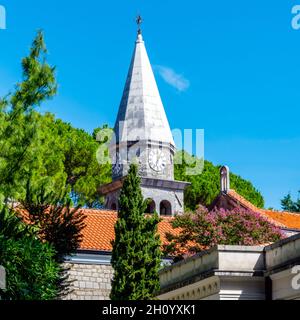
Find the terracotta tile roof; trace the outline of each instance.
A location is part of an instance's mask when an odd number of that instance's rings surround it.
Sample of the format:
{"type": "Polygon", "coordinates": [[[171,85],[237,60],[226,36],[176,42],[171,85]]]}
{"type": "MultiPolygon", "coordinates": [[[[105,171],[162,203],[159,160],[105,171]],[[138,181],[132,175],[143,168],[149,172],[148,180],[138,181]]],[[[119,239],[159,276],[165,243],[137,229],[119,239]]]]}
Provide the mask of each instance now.
{"type": "MultiPolygon", "coordinates": [[[[81,209],[86,216],[85,222],[86,226],[82,231],[83,239],[79,249],[86,250],[112,251],[111,240],[114,240],[114,226],[117,220],[117,212],[108,210],[81,209]]],[[[239,205],[245,208],[261,214],[267,218],[272,223],[282,228],[296,229],[300,229],[300,214],[267,210],[258,208],[243,197],[233,190],[231,190],[226,194],[239,205]]],[[[173,229],[171,225],[172,217],[162,217],[162,220],[159,224],[158,229],[163,245],[167,242],[164,233],[171,232],[176,234],[180,232],[178,229],[173,229]]],[[[24,217],[27,217],[23,210],[18,209],[19,213],[24,217]]]]}
{"type": "Polygon", "coordinates": [[[282,228],[295,229],[299,229],[300,231],[300,214],[288,212],[280,211],[267,210],[259,208],[254,205],[239,194],[234,190],[231,189],[227,194],[227,195],[233,199],[240,205],[245,208],[253,211],[259,213],[265,217],[272,223],[282,228]]]}
{"type": "MultiPolygon", "coordinates": [[[[114,226],[117,220],[117,211],[108,210],[88,209],[80,209],[86,217],[84,221],[85,225],[84,229],[82,231],[83,239],[80,246],[80,250],[88,250],[111,251],[112,249],[111,242],[114,238],[114,226]]],[[[165,235],[167,232],[171,232],[175,234],[179,233],[179,229],[173,229],[170,222],[175,218],[171,217],[161,217],[162,219],[158,226],[158,232],[161,238],[162,244],[166,244],[167,242],[165,235]]],[[[16,207],[15,209],[18,214],[26,223],[31,223],[28,217],[28,213],[26,210],[16,207]]]]}
{"type": "Polygon", "coordinates": [[[285,226],[286,228],[291,229],[299,229],[300,231],[300,214],[288,212],[280,212],[268,210],[264,210],[265,214],[272,219],[277,221],[285,226]]]}
{"type": "MultiPolygon", "coordinates": [[[[83,236],[83,240],[81,244],[80,249],[87,250],[92,250],[111,251],[112,249],[111,242],[114,238],[114,226],[117,220],[117,212],[108,210],[100,210],[82,209],[86,217],[85,221],[86,227],[82,230],[83,236]]],[[[174,232],[174,231],[170,223],[173,218],[171,217],[164,217],[162,221],[159,224],[158,228],[158,232],[161,237],[162,243],[166,243],[165,233],[170,231],[174,232]]]]}
{"type": "Polygon", "coordinates": [[[254,205],[249,201],[247,200],[242,196],[235,191],[236,190],[230,189],[227,194],[229,196],[235,200],[239,204],[248,209],[257,212],[262,212],[263,210],[259,208],[254,205]]]}

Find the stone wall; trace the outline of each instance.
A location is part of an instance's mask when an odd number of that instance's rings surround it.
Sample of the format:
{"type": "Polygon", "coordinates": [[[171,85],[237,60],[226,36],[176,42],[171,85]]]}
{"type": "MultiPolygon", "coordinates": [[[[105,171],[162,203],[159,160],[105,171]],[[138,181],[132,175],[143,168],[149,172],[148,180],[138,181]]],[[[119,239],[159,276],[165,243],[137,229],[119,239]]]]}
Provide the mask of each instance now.
{"type": "Polygon", "coordinates": [[[69,279],[73,282],[71,287],[72,292],[64,300],[109,300],[109,297],[111,289],[111,281],[113,274],[113,268],[109,265],[87,264],[77,263],[66,263],[66,266],[70,268],[69,275],[69,279]]]}

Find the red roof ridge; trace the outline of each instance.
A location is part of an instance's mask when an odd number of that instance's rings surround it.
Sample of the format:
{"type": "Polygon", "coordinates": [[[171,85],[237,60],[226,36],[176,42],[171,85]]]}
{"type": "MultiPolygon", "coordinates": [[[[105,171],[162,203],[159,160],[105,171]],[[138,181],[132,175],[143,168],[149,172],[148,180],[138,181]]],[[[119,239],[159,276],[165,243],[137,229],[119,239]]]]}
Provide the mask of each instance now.
{"type": "MultiPolygon", "coordinates": [[[[98,216],[100,213],[102,218],[103,217],[108,216],[106,217],[116,216],[117,218],[118,212],[115,210],[97,209],[82,208],[78,210],[80,210],[84,213],[89,215],[93,215],[93,214],[98,216]]],[[[160,216],[160,219],[163,221],[169,221],[174,219],[174,216],[160,216]]],[[[151,216],[151,214],[147,214],[147,216],[151,216]]]]}
{"type": "Polygon", "coordinates": [[[114,213],[117,211],[113,210],[103,209],[89,208],[80,208],[78,209],[84,211],[99,212],[114,213]]]}
{"type": "Polygon", "coordinates": [[[234,190],[235,189],[230,189],[227,194],[246,208],[261,214],[270,222],[276,225],[276,226],[283,227],[291,228],[300,229],[300,218],[300,214],[299,214],[292,212],[273,210],[259,208],[246,199],[241,195],[234,190]],[[298,219],[299,221],[286,221],[287,216],[289,216],[289,215],[298,219]],[[284,216],[285,217],[281,217],[279,216],[284,216]]]}
{"type": "Polygon", "coordinates": [[[260,208],[259,208],[246,199],[241,195],[234,190],[235,189],[231,189],[228,191],[228,195],[232,197],[243,205],[249,208],[250,209],[257,211],[255,212],[259,211],[260,212],[264,210],[260,208]]]}
{"type": "Polygon", "coordinates": [[[299,213],[294,212],[284,211],[269,209],[265,209],[259,208],[246,199],[241,195],[234,190],[235,189],[230,189],[228,193],[230,195],[237,198],[236,199],[236,200],[240,200],[244,203],[256,209],[257,210],[264,212],[270,212],[279,213],[290,214],[299,216],[299,213]]]}
{"type": "Polygon", "coordinates": [[[270,209],[264,209],[263,211],[267,213],[271,213],[284,214],[289,215],[296,216],[300,218],[300,211],[299,213],[286,211],[282,211],[270,209]]]}

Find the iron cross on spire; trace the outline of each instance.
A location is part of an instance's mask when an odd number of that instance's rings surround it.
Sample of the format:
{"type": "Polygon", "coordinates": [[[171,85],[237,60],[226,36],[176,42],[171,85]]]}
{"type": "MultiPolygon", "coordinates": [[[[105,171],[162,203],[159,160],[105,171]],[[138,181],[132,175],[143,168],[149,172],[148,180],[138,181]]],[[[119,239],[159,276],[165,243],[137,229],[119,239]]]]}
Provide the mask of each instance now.
{"type": "Polygon", "coordinates": [[[141,34],[141,25],[143,21],[142,17],[140,16],[142,15],[138,15],[136,19],[136,22],[138,26],[138,34],[141,34]]]}

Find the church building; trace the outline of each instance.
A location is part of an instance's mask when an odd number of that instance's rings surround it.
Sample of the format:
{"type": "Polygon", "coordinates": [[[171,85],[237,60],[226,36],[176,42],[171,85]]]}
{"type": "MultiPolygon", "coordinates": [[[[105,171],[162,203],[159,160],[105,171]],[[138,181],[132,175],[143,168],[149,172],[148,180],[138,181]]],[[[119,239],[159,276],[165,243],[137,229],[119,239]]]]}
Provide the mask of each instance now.
{"type": "MultiPolygon", "coordinates": [[[[118,199],[123,179],[127,173],[130,165],[133,161],[138,164],[142,192],[145,199],[149,199],[148,213],[158,212],[161,216],[169,216],[184,213],[184,189],[189,183],[174,180],[174,156],[176,149],[169,124],[159,92],[147,53],[142,35],[141,29],[139,28],[132,58],[114,129],[114,137],[110,146],[110,153],[112,157],[113,169],[112,174],[113,182],[101,187],[100,192],[106,197],[105,208],[113,210],[118,209],[118,199]]],[[[138,23],[141,24],[141,18],[138,18],[138,23]]]]}

